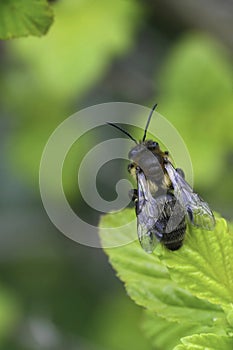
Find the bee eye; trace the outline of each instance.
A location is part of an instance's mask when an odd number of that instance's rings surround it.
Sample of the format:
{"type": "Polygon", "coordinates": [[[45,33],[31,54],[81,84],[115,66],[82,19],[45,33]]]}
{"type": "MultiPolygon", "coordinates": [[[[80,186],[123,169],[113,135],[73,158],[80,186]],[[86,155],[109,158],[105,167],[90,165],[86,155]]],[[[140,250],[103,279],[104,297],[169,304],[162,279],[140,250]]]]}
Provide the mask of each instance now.
{"type": "Polygon", "coordinates": [[[154,141],[152,142],[151,143],[148,148],[152,150],[156,149],[158,147],[158,143],[154,141]]]}

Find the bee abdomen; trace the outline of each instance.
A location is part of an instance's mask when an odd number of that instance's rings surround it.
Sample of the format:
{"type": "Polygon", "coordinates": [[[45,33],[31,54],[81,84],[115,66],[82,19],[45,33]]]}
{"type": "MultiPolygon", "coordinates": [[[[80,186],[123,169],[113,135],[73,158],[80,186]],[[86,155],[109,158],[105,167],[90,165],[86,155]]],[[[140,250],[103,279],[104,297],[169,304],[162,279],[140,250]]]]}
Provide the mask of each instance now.
{"type": "Polygon", "coordinates": [[[160,197],[160,204],[164,207],[157,221],[154,226],[154,230],[155,234],[160,241],[164,244],[167,249],[171,250],[175,250],[179,249],[182,245],[184,239],[186,228],[185,214],[183,209],[177,201],[173,194],[169,194],[160,197]]]}
{"type": "Polygon", "coordinates": [[[166,248],[173,251],[176,250],[177,250],[182,246],[185,234],[186,229],[186,225],[185,220],[184,218],[181,223],[178,226],[178,227],[171,232],[166,233],[166,231],[163,235],[162,241],[166,248]]]}

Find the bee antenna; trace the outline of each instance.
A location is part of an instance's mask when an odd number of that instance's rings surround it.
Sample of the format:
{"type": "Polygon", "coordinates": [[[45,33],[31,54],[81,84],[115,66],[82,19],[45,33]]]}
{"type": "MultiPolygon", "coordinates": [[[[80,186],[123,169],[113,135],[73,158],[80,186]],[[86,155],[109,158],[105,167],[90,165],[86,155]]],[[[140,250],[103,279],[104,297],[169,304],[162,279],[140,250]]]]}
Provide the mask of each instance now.
{"type": "Polygon", "coordinates": [[[109,122],[107,122],[105,123],[113,127],[114,127],[119,130],[125,134],[132,140],[137,144],[139,143],[126,131],[117,125],[113,123],[109,122]]]}
{"type": "Polygon", "coordinates": [[[149,115],[145,129],[144,134],[142,141],[144,142],[146,138],[147,131],[149,126],[152,115],[157,106],[157,102],[152,108],[149,115]]]}

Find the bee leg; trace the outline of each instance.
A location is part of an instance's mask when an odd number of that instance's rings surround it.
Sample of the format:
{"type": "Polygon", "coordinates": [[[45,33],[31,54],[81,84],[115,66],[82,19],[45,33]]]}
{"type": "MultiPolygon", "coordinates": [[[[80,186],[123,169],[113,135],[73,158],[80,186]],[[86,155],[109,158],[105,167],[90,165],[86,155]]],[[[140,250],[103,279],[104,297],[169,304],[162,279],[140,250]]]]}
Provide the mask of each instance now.
{"type": "Polygon", "coordinates": [[[133,202],[135,206],[135,210],[137,217],[140,213],[139,206],[138,197],[138,193],[137,189],[131,189],[129,192],[129,196],[130,198],[133,202]]]}
{"type": "Polygon", "coordinates": [[[129,173],[131,174],[132,169],[134,168],[133,163],[129,163],[127,168],[129,173]]]}
{"type": "Polygon", "coordinates": [[[135,172],[135,168],[136,168],[134,163],[129,163],[128,166],[128,171],[131,175],[135,172]]]}
{"type": "Polygon", "coordinates": [[[130,199],[134,202],[136,202],[138,199],[137,190],[135,189],[131,189],[128,194],[129,194],[130,199]]]}
{"type": "Polygon", "coordinates": [[[184,179],[185,179],[185,175],[183,170],[180,168],[176,168],[177,173],[184,179]]]}

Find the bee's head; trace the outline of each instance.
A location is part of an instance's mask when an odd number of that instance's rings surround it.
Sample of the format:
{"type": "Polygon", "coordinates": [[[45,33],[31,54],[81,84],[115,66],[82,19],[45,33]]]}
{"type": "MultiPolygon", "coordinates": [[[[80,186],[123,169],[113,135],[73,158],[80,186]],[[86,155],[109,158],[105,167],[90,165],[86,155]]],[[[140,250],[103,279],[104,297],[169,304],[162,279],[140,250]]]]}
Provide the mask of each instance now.
{"type": "Polygon", "coordinates": [[[148,141],[141,142],[131,149],[129,153],[128,154],[128,158],[133,161],[137,163],[138,163],[138,160],[144,155],[150,151],[153,153],[156,153],[160,150],[159,145],[156,141],[150,140],[146,140],[148,141]]]}
{"type": "Polygon", "coordinates": [[[144,152],[145,148],[145,146],[141,143],[139,144],[138,144],[129,151],[128,156],[129,159],[135,162],[139,157],[140,159],[141,154],[144,152]]]}
{"type": "Polygon", "coordinates": [[[144,142],[145,147],[149,150],[153,152],[157,152],[155,151],[159,150],[159,146],[158,142],[152,140],[148,140],[144,142]]]}
{"type": "Polygon", "coordinates": [[[136,146],[131,149],[128,155],[129,159],[130,159],[135,162],[142,156],[140,155],[147,153],[149,151],[153,152],[154,154],[158,152],[160,150],[159,145],[158,143],[152,140],[146,140],[147,130],[153,113],[157,105],[156,103],[151,110],[147,121],[142,140],[138,143],[136,139],[134,138],[126,131],[119,126],[110,122],[107,122],[107,124],[114,127],[122,132],[126,135],[133,141],[136,143],[136,146]]]}

